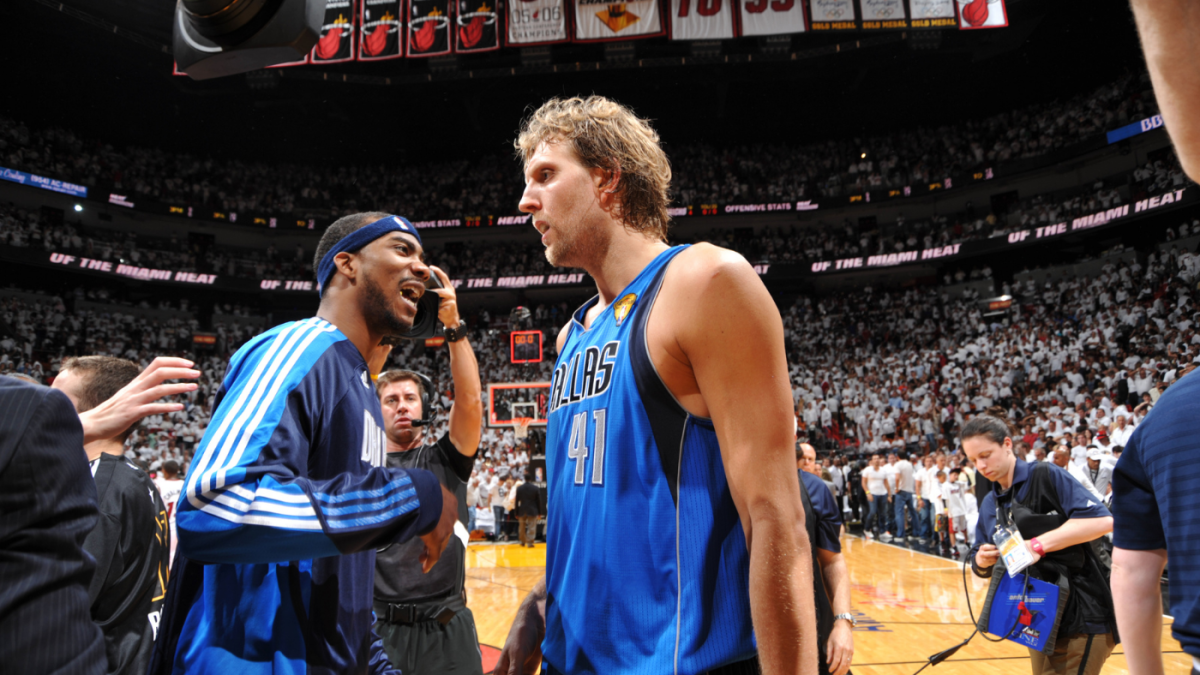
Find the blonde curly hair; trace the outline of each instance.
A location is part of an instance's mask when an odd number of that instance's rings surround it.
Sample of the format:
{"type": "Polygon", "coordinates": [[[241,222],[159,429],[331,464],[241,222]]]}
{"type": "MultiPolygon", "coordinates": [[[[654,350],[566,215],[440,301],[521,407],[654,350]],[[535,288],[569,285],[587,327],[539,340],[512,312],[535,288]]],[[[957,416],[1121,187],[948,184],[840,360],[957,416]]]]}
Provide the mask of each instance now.
{"type": "Polygon", "coordinates": [[[592,95],[585,98],[550,99],[523,121],[514,145],[518,155],[526,164],[542,143],[567,142],[584,167],[619,173],[616,189],[620,197],[614,213],[627,228],[665,241],[670,220],[667,209],[671,174],[670,164],[660,145],[659,136],[646,120],[639,118],[627,107],[601,96],[592,95]]]}

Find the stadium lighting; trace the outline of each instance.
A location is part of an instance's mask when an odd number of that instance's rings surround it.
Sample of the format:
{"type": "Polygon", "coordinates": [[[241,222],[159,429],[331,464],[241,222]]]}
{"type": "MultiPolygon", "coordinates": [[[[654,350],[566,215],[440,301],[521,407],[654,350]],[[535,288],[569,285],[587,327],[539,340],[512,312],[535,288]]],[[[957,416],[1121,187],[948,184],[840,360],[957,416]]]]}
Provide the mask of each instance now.
{"type": "Polygon", "coordinates": [[[83,211],[83,207],[79,204],[75,204],[73,209],[77,212],[81,212],[83,211]]]}

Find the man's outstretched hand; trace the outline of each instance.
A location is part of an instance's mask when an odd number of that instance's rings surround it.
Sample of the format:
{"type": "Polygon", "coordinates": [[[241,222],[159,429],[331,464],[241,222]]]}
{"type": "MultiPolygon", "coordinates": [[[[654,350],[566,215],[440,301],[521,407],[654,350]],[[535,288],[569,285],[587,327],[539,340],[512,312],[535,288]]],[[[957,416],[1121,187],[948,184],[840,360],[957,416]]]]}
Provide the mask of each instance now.
{"type": "Polygon", "coordinates": [[[450,538],[454,532],[454,526],[458,519],[458,507],[456,497],[442,485],[442,511],[438,522],[435,528],[427,534],[421,536],[425,546],[420,556],[420,560],[423,572],[428,573],[440,558],[450,538]]]}
{"type": "Polygon", "coordinates": [[[194,391],[199,386],[193,382],[167,383],[168,380],[199,378],[201,374],[190,360],[172,357],[158,357],[135,379],[99,406],[80,414],[80,420],[84,433],[84,443],[111,438],[121,433],[140,420],[150,415],[170,413],[183,409],[183,404],[159,401],[165,397],[194,391]]]}

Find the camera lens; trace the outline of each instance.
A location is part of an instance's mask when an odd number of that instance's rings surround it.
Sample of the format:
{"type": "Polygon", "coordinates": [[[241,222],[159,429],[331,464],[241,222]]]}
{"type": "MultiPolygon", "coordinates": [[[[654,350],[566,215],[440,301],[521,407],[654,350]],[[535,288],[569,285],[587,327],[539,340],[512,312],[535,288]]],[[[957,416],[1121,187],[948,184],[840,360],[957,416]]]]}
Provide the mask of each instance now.
{"type": "Polygon", "coordinates": [[[219,45],[230,47],[237,45],[257,33],[277,11],[284,0],[181,0],[183,9],[190,25],[201,35],[219,45]]]}

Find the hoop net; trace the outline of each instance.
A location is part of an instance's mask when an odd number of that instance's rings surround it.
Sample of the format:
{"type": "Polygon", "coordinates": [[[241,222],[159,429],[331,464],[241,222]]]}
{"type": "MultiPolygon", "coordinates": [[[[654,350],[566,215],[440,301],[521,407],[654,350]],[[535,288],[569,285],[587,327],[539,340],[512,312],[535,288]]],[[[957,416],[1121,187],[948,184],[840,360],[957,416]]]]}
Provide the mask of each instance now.
{"type": "Polygon", "coordinates": [[[533,420],[532,418],[526,417],[513,417],[514,429],[514,437],[519,440],[527,439],[528,435],[528,429],[533,420]]]}

